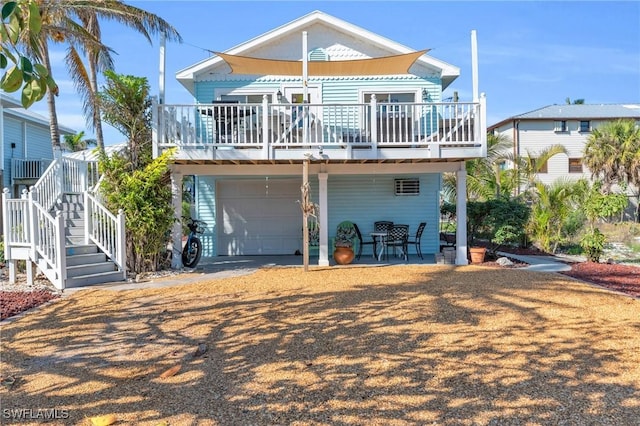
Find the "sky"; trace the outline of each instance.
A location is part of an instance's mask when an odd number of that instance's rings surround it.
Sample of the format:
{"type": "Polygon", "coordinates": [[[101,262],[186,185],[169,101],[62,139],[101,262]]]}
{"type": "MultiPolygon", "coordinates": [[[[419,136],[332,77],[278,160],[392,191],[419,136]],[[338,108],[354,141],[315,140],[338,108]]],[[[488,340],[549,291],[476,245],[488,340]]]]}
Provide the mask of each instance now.
{"type": "MultiPolygon", "coordinates": [[[[568,99],[584,99],[588,104],[640,103],[640,1],[603,2],[587,1],[446,1],[167,1],[149,0],[126,2],[161,17],[174,26],[183,38],[183,43],[168,42],[166,48],[165,99],[168,104],[193,104],[193,96],[174,78],[177,72],[211,56],[209,50],[225,51],[315,10],[319,10],[395,41],[415,50],[430,48],[429,55],[460,68],[460,75],[443,94],[445,98],[457,91],[461,101],[472,101],[471,31],[477,30],[479,90],[487,95],[487,119],[489,126],[507,118],[553,104],[563,104],[568,99]]],[[[160,59],[158,38],[151,44],[139,34],[116,23],[103,22],[103,42],[113,49],[116,73],[147,77],[153,95],[158,95],[160,59]]],[[[56,104],[60,124],[94,137],[86,126],[81,104],[64,65],[64,48],[54,46],[52,50],[53,74],[61,90],[56,104]]],[[[125,138],[116,130],[105,124],[105,145],[123,142],[125,138]]],[[[48,116],[45,101],[30,107],[35,112],[48,116]]]]}

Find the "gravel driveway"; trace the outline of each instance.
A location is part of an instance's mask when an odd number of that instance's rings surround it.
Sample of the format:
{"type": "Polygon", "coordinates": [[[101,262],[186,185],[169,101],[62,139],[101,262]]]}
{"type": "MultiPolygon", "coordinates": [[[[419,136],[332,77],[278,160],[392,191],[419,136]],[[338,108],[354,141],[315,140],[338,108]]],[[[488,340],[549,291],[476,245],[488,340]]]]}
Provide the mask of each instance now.
{"type": "Polygon", "coordinates": [[[0,374],[3,424],[41,424],[42,419],[16,419],[17,413],[56,413],[60,418],[48,424],[86,424],[94,416],[113,415],[118,424],[153,425],[474,425],[497,424],[637,425],[640,418],[640,300],[613,293],[558,274],[471,266],[390,266],[374,267],[313,268],[306,274],[299,268],[268,268],[249,275],[171,287],[125,291],[82,290],[2,325],[0,374]]]}

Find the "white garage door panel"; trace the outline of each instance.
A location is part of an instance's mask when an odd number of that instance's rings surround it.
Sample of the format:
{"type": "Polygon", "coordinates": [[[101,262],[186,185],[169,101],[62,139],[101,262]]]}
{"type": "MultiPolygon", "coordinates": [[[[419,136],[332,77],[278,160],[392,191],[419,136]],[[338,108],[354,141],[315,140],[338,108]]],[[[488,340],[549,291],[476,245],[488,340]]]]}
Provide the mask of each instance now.
{"type": "Polygon", "coordinates": [[[247,180],[243,181],[220,181],[217,186],[218,200],[218,217],[222,219],[218,237],[218,254],[223,255],[261,255],[293,254],[296,250],[300,250],[302,221],[298,200],[300,199],[300,183],[296,180],[247,180]]]}

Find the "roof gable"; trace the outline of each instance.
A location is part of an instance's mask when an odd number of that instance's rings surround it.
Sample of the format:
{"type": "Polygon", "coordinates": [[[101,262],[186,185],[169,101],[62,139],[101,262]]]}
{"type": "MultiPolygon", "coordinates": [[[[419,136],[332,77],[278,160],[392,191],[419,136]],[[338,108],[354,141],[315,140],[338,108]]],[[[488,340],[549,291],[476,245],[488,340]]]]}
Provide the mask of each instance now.
{"type": "MultiPolygon", "coordinates": [[[[301,35],[302,31],[307,31],[309,51],[323,48],[330,60],[347,60],[380,57],[414,52],[415,50],[357,26],[320,11],[314,11],[282,26],[276,28],[230,49],[223,53],[269,59],[302,60],[301,35]]],[[[177,72],[176,77],[192,94],[194,90],[194,82],[201,76],[213,73],[229,73],[229,68],[219,56],[213,56],[177,72]]],[[[443,89],[459,76],[459,68],[423,54],[413,66],[439,75],[443,82],[443,89]]]]}

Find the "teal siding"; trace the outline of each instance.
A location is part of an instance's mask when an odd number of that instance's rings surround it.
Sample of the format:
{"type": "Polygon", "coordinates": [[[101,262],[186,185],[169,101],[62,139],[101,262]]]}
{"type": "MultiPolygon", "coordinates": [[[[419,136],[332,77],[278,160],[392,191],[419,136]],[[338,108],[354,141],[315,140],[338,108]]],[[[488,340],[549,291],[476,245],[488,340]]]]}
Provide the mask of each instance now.
{"type": "Polygon", "coordinates": [[[27,158],[34,159],[53,159],[53,152],[51,142],[50,131],[48,127],[39,126],[31,124],[28,124],[26,133],[27,145],[26,152],[27,150],[27,158]]]}
{"type": "MultiPolygon", "coordinates": [[[[412,91],[425,88],[429,94],[429,100],[433,102],[441,101],[441,80],[437,78],[419,78],[409,75],[405,77],[397,77],[386,79],[382,79],[378,77],[341,79],[331,79],[309,78],[309,86],[320,86],[322,90],[322,103],[357,103],[359,99],[359,90],[363,88],[370,89],[377,87],[383,87],[387,89],[412,91]]],[[[237,89],[241,88],[258,92],[276,92],[280,87],[280,82],[271,80],[269,81],[204,81],[195,83],[195,93],[196,101],[200,103],[209,103],[215,99],[215,89],[237,89]]],[[[289,86],[296,84],[288,78],[281,83],[289,86]]],[[[418,102],[423,101],[418,98],[418,102]]]]}
{"type": "MultiPolygon", "coordinates": [[[[420,222],[426,221],[427,225],[423,234],[421,247],[423,253],[435,253],[439,251],[438,240],[439,200],[440,178],[438,174],[428,174],[420,176],[410,175],[341,176],[330,175],[328,180],[329,238],[333,237],[338,224],[343,221],[347,220],[357,223],[365,240],[370,239],[369,233],[373,231],[374,222],[380,220],[388,220],[396,223],[409,225],[409,234],[414,235],[420,222]],[[420,194],[416,196],[395,196],[394,191],[394,178],[420,177],[420,194]]],[[[371,246],[366,246],[363,253],[371,254],[371,246]]],[[[414,255],[414,249],[410,247],[410,253],[414,255]]]]}
{"type": "MultiPolygon", "coordinates": [[[[330,175],[328,181],[328,234],[331,241],[335,235],[335,230],[340,222],[347,220],[357,223],[365,239],[370,239],[369,233],[373,231],[373,223],[378,220],[390,220],[396,223],[409,224],[410,235],[414,235],[420,222],[426,221],[427,225],[422,238],[422,253],[436,253],[439,249],[438,242],[440,174],[406,175],[397,175],[372,175],[358,176],[330,175]],[[395,196],[394,191],[394,178],[420,178],[420,194],[416,196],[395,196]]],[[[198,176],[196,182],[195,216],[208,224],[207,231],[202,237],[204,259],[217,256],[216,200],[215,193],[216,178],[212,176],[198,176]]],[[[310,175],[310,196],[312,201],[318,203],[318,180],[316,176],[310,175]]],[[[368,245],[363,253],[367,255],[371,255],[371,249],[368,245]]],[[[410,254],[415,255],[414,247],[410,247],[410,254]]],[[[255,179],[255,175],[249,178],[255,179]]]]}
{"type": "Polygon", "coordinates": [[[216,209],[215,190],[216,179],[212,176],[195,176],[195,183],[196,192],[195,201],[195,218],[202,220],[207,223],[207,227],[206,231],[200,238],[203,245],[203,258],[210,258],[217,255],[216,251],[217,243],[216,209]]]}

